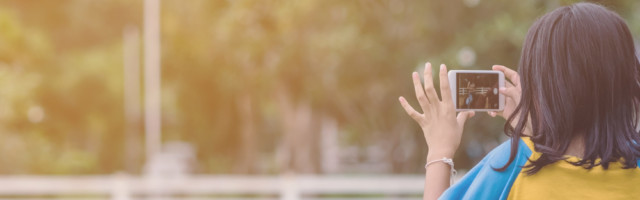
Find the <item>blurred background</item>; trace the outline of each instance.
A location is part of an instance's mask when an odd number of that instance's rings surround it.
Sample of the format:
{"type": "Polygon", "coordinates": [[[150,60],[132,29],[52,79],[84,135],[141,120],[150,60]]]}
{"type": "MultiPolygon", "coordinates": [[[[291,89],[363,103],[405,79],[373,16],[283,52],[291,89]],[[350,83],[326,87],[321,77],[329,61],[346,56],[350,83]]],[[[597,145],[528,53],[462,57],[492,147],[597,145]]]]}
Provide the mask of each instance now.
{"type": "MultiPolygon", "coordinates": [[[[489,69],[495,63],[516,69],[522,42],[529,27],[539,16],[558,7],[577,2],[566,0],[348,0],[307,0],[295,1],[273,0],[64,0],[50,1],[0,0],[0,198],[167,199],[263,198],[280,199],[321,198],[420,198],[427,148],[419,126],[406,114],[397,101],[398,96],[404,96],[417,108],[410,73],[422,69],[424,62],[446,63],[450,69],[489,69]]],[[[494,147],[507,139],[502,132],[504,121],[482,113],[467,122],[461,147],[455,157],[456,167],[463,171],[469,169],[494,147]]],[[[640,36],[640,2],[633,0],[597,1],[617,12],[626,19],[636,39],[640,36]]]]}

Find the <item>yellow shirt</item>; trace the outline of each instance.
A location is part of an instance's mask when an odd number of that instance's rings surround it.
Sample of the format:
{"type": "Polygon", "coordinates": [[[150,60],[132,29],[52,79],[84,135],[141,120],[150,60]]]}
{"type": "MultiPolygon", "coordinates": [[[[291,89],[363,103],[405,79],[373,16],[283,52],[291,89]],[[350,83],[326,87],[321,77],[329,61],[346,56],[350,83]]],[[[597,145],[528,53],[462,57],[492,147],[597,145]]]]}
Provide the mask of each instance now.
{"type": "MultiPolygon", "coordinates": [[[[509,194],[508,199],[512,200],[541,199],[640,199],[640,168],[628,169],[622,169],[622,163],[610,163],[609,168],[605,171],[600,165],[588,170],[579,166],[575,166],[565,161],[559,161],[555,163],[547,165],[535,174],[530,176],[526,174],[526,169],[522,170],[513,184],[509,194]]],[[[522,139],[532,152],[530,159],[535,160],[540,157],[541,153],[535,152],[533,142],[527,137],[523,137],[522,139]]],[[[570,157],[568,160],[573,162],[578,161],[578,157],[570,157]]]]}

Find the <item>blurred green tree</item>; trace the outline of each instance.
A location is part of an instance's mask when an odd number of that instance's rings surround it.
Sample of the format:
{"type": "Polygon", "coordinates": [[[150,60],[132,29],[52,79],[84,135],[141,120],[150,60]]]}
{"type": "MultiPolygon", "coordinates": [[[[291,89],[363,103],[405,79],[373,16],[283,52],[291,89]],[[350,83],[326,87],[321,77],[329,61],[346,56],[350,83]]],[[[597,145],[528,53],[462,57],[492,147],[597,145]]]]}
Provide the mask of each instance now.
{"type": "MultiPolygon", "coordinates": [[[[427,149],[418,126],[406,115],[397,102],[397,96],[414,97],[409,73],[420,69],[424,62],[445,63],[452,69],[487,69],[494,64],[502,64],[515,69],[519,58],[521,43],[531,23],[539,16],[559,6],[577,2],[566,0],[528,0],[518,1],[496,0],[427,1],[373,0],[340,1],[330,0],[288,1],[280,0],[193,1],[163,0],[161,8],[163,141],[189,141],[197,150],[197,173],[276,173],[288,171],[323,173],[322,133],[331,122],[337,122],[338,144],[345,155],[339,154],[345,163],[340,172],[351,173],[367,172],[367,167],[383,166],[370,172],[420,173],[427,149]]],[[[64,0],[38,2],[14,0],[1,0],[0,5],[0,143],[0,173],[76,174],[111,173],[125,169],[123,93],[122,33],[125,26],[142,27],[142,1],[117,0],[113,1],[64,0]]],[[[468,123],[456,163],[460,168],[469,168],[501,141],[503,121],[480,114],[468,123]]],[[[597,1],[618,12],[627,20],[635,36],[640,35],[640,4],[632,0],[597,1]]],[[[144,160],[135,162],[140,169],[144,160]]]]}

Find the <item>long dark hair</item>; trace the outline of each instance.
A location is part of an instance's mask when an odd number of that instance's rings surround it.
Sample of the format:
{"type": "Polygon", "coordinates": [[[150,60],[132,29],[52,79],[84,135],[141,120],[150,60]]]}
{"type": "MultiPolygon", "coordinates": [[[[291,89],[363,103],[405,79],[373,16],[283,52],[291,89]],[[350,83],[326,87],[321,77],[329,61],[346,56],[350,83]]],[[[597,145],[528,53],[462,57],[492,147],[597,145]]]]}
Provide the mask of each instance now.
{"type": "Polygon", "coordinates": [[[519,64],[519,72],[522,91],[521,101],[517,106],[514,113],[508,118],[504,128],[505,133],[512,138],[510,157],[506,165],[495,170],[503,171],[512,163],[517,153],[519,140],[529,119],[532,130],[531,139],[535,145],[535,151],[542,153],[540,158],[533,160],[525,167],[529,175],[534,174],[547,165],[565,159],[564,154],[573,138],[582,137],[584,142],[584,154],[580,161],[570,163],[590,169],[597,165],[607,169],[610,162],[619,162],[626,168],[635,168],[640,157],[640,132],[637,130],[640,110],[640,67],[634,46],[634,41],[626,24],[620,16],[602,6],[590,3],[579,3],[559,8],[543,16],[535,22],[529,30],[525,39],[519,64]],[[515,127],[510,125],[517,118],[515,127]]]}

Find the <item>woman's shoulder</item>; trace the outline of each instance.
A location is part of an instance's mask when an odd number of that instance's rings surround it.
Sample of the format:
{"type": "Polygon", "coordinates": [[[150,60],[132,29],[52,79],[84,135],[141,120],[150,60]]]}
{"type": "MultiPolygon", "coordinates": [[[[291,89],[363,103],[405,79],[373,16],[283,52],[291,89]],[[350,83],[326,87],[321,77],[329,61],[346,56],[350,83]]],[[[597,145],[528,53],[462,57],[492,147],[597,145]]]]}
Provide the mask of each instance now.
{"type": "Polygon", "coordinates": [[[442,195],[440,199],[506,199],[510,190],[512,184],[520,172],[522,167],[525,163],[531,154],[531,150],[523,139],[514,140],[509,139],[489,152],[479,163],[465,174],[457,183],[452,186],[442,195]],[[512,148],[518,148],[512,163],[503,170],[495,170],[505,166],[508,162],[511,154],[512,148]]]}
{"type": "MultiPolygon", "coordinates": [[[[530,159],[536,159],[542,154],[536,151],[535,152],[534,143],[529,136],[520,138],[519,153],[523,156],[525,156],[530,159]]],[[[580,159],[574,156],[566,156],[569,157],[569,158],[574,161],[578,161],[576,160],[580,159]]],[[[640,157],[636,159],[637,165],[639,168],[640,166],[640,157]]],[[[503,145],[510,146],[510,143],[509,145],[505,144],[509,142],[512,140],[510,140],[500,145],[502,146],[503,145]]],[[[497,150],[498,148],[495,149],[498,151],[505,151],[503,150],[497,150]]],[[[504,147],[502,148],[506,148],[508,147],[504,147]]],[[[501,154],[503,153],[498,153],[501,154]]]]}
{"type": "Polygon", "coordinates": [[[508,162],[511,155],[512,148],[517,148],[517,150],[514,159],[515,161],[519,158],[525,158],[525,159],[530,157],[533,151],[533,144],[529,137],[521,137],[514,141],[514,139],[510,139],[505,141],[501,144],[488,153],[486,157],[483,160],[488,163],[495,167],[501,167],[508,162]]]}

